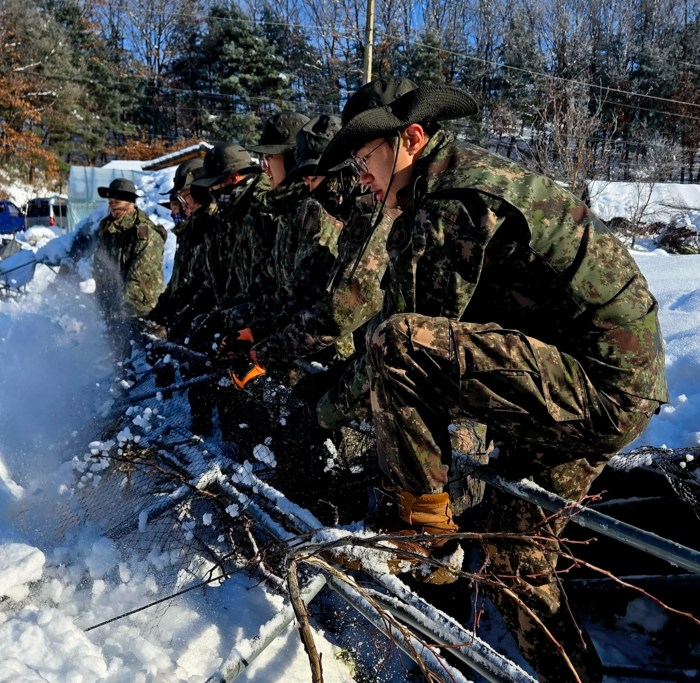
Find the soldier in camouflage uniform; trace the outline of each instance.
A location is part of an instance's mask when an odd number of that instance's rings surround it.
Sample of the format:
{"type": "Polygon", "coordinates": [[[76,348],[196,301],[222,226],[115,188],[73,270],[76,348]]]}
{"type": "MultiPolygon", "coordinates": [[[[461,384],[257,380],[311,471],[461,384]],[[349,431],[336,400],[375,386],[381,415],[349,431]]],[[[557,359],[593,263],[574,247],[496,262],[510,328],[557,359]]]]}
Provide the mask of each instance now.
{"type": "Polygon", "coordinates": [[[135,206],[136,190],[132,181],[118,177],[107,187],[98,188],[99,195],[109,200],[109,215],[100,222],[93,264],[93,274],[96,284],[95,296],[106,322],[111,344],[116,357],[121,359],[130,354],[129,342],[134,333],[138,319],[146,316],[153,308],[163,290],[163,249],[167,234],[164,228],[154,225],[144,213],[135,206]]]}
{"type": "Polygon", "coordinates": [[[251,207],[266,191],[267,185],[259,167],[241,146],[233,143],[219,143],[207,152],[204,160],[203,175],[192,184],[193,193],[215,199],[215,203],[209,205],[208,214],[199,231],[202,248],[201,268],[198,274],[199,288],[192,297],[185,312],[188,324],[197,316],[204,316],[214,310],[228,307],[233,296],[239,291],[236,278],[232,276],[234,246],[240,234],[240,228],[251,207]]]}
{"type": "Polygon", "coordinates": [[[181,311],[188,305],[191,299],[201,286],[201,264],[202,252],[201,223],[209,214],[208,208],[209,202],[203,205],[195,202],[191,195],[191,184],[203,174],[203,159],[197,158],[181,163],[175,174],[173,187],[169,194],[174,196],[176,203],[187,216],[184,221],[178,221],[173,229],[177,242],[171,277],[164,292],[160,297],[156,306],[149,315],[150,320],[169,329],[170,338],[178,338],[183,330],[178,329],[178,323],[182,323],[181,311]]]}
{"type": "MultiPolygon", "coordinates": [[[[576,499],[583,496],[610,456],[637,438],[668,396],[664,372],[664,353],[655,300],[631,255],[582,202],[554,182],[478,147],[459,145],[434,122],[475,113],[476,106],[465,92],[446,86],[417,87],[406,79],[389,79],[364,85],[348,102],[343,113],[344,126],[326,150],[318,170],[333,166],[352,154],[363,170],[361,177],[379,199],[402,210],[386,241],[390,264],[383,282],[384,306],[368,342],[373,415],[381,467],[397,488],[399,514],[408,529],[446,536],[456,531],[446,490],[451,470],[450,421],[463,415],[485,424],[501,449],[497,463],[506,477],[528,477],[554,493],[576,499]]],[[[491,568],[509,584],[561,642],[583,681],[602,681],[602,665],[588,636],[584,645],[564,605],[553,571],[558,556],[510,539],[489,544],[491,568]]],[[[500,593],[493,596],[525,656],[543,681],[561,683],[575,678],[530,617],[500,593]]],[[[490,520],[490,531],[527,531],[546,517],[542,509],[498,493],[490,520]]],[[[551,533],[561,534],[563,520],[550,525],[551,533]]]]}
{"type": "MultiPolygon", "coordinates": [[[[321,298],[337,255],[338,237],[343,227],[353,215],[356,207],[355,201],[361,189],[356,181],[354,171],[347,168],[323,177],[315,175],[315,166],[328,141],[340,126],[340,118],[323,116],[309,121],[297,135],[296,165],[284,180],[284,184],[297,183],[302,177],[310,192],[297,211],[296,219],[281,222],[267,265],[268,276],[275,286],[274,290],[213,316],[209,321],[209,326],[232,339],[246,327],[254,340],[263,340],[276,330],[284,329],[295,313],[310,306],[321,298]]],[[[336,356],[343,359],[352,353],[352,336],[336,342],[336,356]]]]}
{"type": "Polygon", "coordinates": [[[284,221],[294,221],[299,206],[308,193],[303,183],[283,184],[286,175],[295,165],[294,155],[296,144],[296,135],[309,120],[305,115],[289,112],[274,115],[266,121],[259,143],[249,151],[262,156],[262,164],[268,184],[259,194],[258,199],[250,208],[243,222],[234,249],[233,270],[238,290],[231,303],[243,303],[275,289],[275,281],[270,275],[269,261],[277,232],[284,221]]]}

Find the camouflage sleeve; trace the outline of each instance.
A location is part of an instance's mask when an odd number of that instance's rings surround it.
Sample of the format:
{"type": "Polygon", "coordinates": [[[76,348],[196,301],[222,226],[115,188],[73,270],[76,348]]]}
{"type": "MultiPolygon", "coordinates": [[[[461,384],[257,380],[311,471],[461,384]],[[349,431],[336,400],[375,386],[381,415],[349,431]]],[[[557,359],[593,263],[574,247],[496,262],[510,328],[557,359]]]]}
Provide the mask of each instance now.
{"type": "Polygon", "coordinates": [[[163,250],[164,242],[159,233],[154,230],[150,224],[140,224],[137,229],[138,236],[132,259],[125,280],[124,309],[126,315],[130,317],[139,317],[147,315],[155,306],[160,295],[164,291],[163,280],[163,250]]]}
{"type": "Polygon", "coordinates": [[[267,324],[274,329],[284,329],[294,314],[312,304],[322,297],[328,274],[332,268],[338,252],[337,247],[338,239],[343,223],[329,215],[317,202],[304,202],[299,217],[298,242],[293,261],[293,268],[285,283],[277,288],[274,292],[257,297],[228,311],[226,326],[227,330],[248,328],[254,320],[265,320],[267,324]]]}
{"type": "Polygon", "coordinates": [[[292,322],[283,330],[256,345],[255,349],[259,363],[264,367],[271,367],[288,359],[300,358],[317,352],[332,344],[340,337],[346,336],[366,322],[380,310],[382,301],[381,281],[388,264],[388,256],[385,244],[393,220],[384,215],[373,230],[371,216],[361,215],[342,230],[338,244],[339,253],[324,295],[315,305],[294,315],[292,322]]]}

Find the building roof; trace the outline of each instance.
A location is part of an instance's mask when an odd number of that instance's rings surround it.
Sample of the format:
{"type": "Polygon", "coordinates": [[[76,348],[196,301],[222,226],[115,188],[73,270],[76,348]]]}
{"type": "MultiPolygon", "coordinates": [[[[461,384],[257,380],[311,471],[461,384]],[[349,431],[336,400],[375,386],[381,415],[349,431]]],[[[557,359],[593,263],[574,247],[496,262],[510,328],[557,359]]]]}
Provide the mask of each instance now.
{"type": "Polygon", "coordinates": [[[202,141],[198,143],[146,162],[140,162],[139,170],[148,171],[155,171],[182,163],[187,160],[199,157],[203,158],[207,151],[213,147],[210,143],[202,141]]]}

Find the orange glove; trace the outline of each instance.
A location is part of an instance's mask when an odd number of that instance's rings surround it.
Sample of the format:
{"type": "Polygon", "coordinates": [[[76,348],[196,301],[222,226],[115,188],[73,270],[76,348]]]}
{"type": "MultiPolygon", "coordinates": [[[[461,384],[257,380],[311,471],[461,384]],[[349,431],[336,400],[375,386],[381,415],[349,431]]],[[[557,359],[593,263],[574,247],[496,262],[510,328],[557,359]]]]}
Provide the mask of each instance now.
{"type": "Polygon", "coordinates": [[[231,376],[232,381],[238,388],[243,389],[248,382],[266,374],[265,369],[258,365],[256,356],[254,351],[251,351],[248,357],[239,357],[234,363],[233,369],[229,371],[231,376]]]}

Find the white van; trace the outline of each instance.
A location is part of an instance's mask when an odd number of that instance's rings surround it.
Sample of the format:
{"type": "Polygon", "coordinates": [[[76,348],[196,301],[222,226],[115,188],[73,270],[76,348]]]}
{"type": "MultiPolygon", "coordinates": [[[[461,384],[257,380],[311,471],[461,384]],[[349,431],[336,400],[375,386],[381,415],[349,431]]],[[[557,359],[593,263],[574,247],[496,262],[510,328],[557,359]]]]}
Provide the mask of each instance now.
{"type": "Polygon", "coordinates": [[[37,198],[29,200],[26,211],[26,227],[42,226],[56,228],[64,231],[68,228],[67,198],[57,195],[46,198],[37,198]]]}

